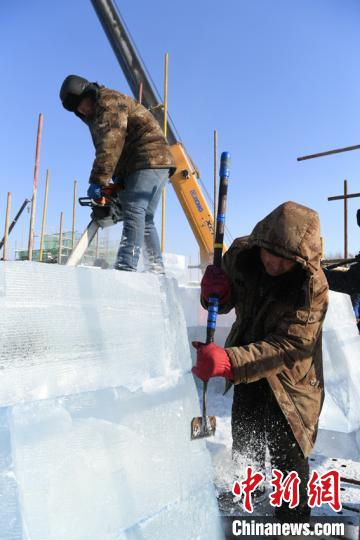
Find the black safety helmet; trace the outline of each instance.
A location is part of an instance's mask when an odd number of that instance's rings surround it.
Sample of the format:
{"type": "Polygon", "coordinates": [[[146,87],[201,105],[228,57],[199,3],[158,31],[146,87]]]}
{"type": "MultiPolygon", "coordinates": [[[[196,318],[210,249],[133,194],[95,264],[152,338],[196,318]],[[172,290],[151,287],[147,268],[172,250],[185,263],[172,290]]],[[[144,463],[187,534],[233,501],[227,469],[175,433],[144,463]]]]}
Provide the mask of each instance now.
{"type": "Polygon", "coordinates": [[[72,112],[75,112],[82,98],[86,95],[93,95],[95,99],[99,88],[99,85],[96,83],[91,83],[86,79],[82,77],[74,75],[70,75],[65,78],[62,84],[60,91],[60,98],[64,108],[72,112]]]}

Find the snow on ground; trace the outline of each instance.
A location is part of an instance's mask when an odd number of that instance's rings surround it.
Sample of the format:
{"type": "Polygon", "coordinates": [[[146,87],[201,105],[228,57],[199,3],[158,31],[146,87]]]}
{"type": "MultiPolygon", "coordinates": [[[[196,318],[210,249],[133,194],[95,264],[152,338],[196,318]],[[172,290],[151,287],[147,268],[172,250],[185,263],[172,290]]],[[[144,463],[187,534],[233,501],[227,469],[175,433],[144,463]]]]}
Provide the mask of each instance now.
{"type": "MultiPolygon", "coordinates": [[[[231,419],[232,389],[223,397],[224,384],[222,379],[217,378],[210,380],[208,388],[208,407],[207,414],[217,416],[217,426],[215,436],[207,439],[206,443],[212,459],[215,485],[217,492],[231,490],[235,476],[239,473],[239,466],[235,465],[231,458],[231,419]]],[[[355,434],[347,434],[326,430],[320,430],[314,451],[309,459],[311,470],[315,469],[320,475],[332,469],[340,471],[342,477],[360,480],[360,469],[359,448],[355,439],[355,434]]],[[[331,517],[343,516],[347,525],[346,538],[353,540],[359,540],[359,534],[360,486],[341,482],[341,500],[343,507],[341,512],[336,513],[327,505],[314,509],[312,513],[313,516],[331,517]]],[[[267,498],[254,510],[254,516],[273,516],[273,510],[267,498]]],[[[236,520],[239,516],[250,517],[239,505],[239,509],[231,517],[236,520]]],[[[268,463],[267,474],[267,481],[271,476],[271,471],[268,463]]],[[[201,385],[198,385],[199,395],[201,401],[201,385]]],[[[267,484],[268,494],[271,488],[267,484]]],[[[226,538],[233,538],[231,535],[226,538]]]]}
{"type": "MultiPolygon", "coordinates": [[[[332,469],[338,469],[344,477],[360,480],[360,411],[359,407],[360,397],[360,341],[351,307],[350,298],[346,295],[330,292],[330,305],[323,332],[324,370],[326,397],[320,421],[320,428],[314,452],[310,457],[310,466],[321,474],[332,469]]],[[[208,393],[207,414],[217,416],[217,427],[215,436],[207,440],[207,446],[212,458],[215,486],[218,491],[231,490],[235,473],[238,473],[231,458],[231,417],[232,389],[223,397],[224,383],[223,379],[213,379],[209,382],[208,393]]],[[[182,287],[181,294],[187,322],[189,340],[204,340],[207,314],[199,305],[199,288],[193,287],[182,287]]],[[[341,482],[341,499],[344,506],[338,515],[327,505],[313,510],[314,516],[345,516],[349,523],[359,523],[360,495],[360,486],[341,482]]],[[[233,313],[225,316],[219,316],[215,340],[219,345],[223,346],[233,320],[233,313]]],[[[272,508],[265,502],[258,509],[260,515],[272,515],[272,508]]],[[[353,528],[348,536],[357,539],[358,529],[353,528]]],[[[198,384],[199,401],[202,399],[201,384],[198,384]]],[[[195,363],[195,353],[193,349],[192,356],[195,363]]],[[[247,515],[244,511],[238,515],[247,515]]]]}

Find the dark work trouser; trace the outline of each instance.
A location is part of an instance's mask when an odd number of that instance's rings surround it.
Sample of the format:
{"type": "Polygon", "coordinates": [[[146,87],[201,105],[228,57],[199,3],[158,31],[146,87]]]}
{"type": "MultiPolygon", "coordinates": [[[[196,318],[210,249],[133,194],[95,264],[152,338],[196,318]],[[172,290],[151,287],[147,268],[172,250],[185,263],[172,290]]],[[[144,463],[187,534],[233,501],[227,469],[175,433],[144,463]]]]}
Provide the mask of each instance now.
{"type": "Polygon", "coordinates": [[[285,476],[292,471],[296,471],[300,479],[300,506],[290,510],[287,503],[283,503],[280,508],[275,508],[275,516],[282,522],[308,521],[311,509],[307,506],[307,485],[309,478],[309,470],[308,459],[304,457],[289,425],[277,402],[275,397],[266,379],[262,379],[254,383],[235,385],[232,414],[233,458],[244,466],[252,466],[257,472],[265,472],[265,462],[266,446],[269,450],[272,469],[279,469],[285,476]]]}

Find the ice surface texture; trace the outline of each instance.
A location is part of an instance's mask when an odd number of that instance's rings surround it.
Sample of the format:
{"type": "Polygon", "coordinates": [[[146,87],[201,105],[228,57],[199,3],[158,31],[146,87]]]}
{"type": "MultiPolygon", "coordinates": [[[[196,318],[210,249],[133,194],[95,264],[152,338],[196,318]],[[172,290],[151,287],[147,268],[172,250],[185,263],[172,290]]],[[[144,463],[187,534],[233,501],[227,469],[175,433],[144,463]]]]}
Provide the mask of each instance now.
{"type": "Polygon", "coordinates": [[[330,291],[329,306],[323,329],[323,346],[325,390],[325,400],[319,426],[324,429],[345,432],[354,432],[360,428],[360,341],[360,337],[356,323],[350,297],[344,294],[330,291]]]}
{"type": "Polygon", "coordinates": [[[195,385],[190,370],[191,362],[184,317],[175,280],[152,275],[86,268],[73,268],[25,262],[10,262],[0,264],[0,317],[1,321],[0,360],[0,540],[217,540],[223,537],[218,518],[209,457],[203,441],[190,441],[190,419],[200,414],[195,385]]]}

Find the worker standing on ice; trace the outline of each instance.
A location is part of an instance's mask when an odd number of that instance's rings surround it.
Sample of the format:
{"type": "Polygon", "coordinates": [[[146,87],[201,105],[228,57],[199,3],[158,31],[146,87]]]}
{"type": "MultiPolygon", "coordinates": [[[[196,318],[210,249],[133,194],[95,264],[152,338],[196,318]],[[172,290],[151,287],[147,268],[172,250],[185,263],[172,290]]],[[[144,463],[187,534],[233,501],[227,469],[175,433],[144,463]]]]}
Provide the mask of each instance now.
{"type": "Polygon", "coordinates": [[[203,380],[216,376],[223,376],[235,383],[232,416],[233,458],[264,473],[266,445],[270,452],[272,468],[282,471],[285,476],[292,471],[296,471],[301,481],[299,506],[291,510],[286,503],[275,509],[275,516],[283,522],[306,521],[310,515],[306,490],[309,474],[308,457],[314,446],[324,395],[322,364],[321,331],[328,304],[328,285],[320,266],[321,248],[319,220],[317,212],[293,202],[287,202],[278,207],[257,224],[250,236],[236,239],[223,258],[222,269],[208,266],[201,284],[202,303],[206,308],[209,295],[217,293],[220,299],[219,313],[226,313],[235,307],[236,319],[225,344],[225,349],[213,344],[205,345],[194,342],[197,352],[197,362],[192,371],[203,380]]]}
{"type": "MultiPolygon", "coordinates": [[[[347,294],[351,296],[354,312],[359,330],[360,332],[360,253],[355,258],[355,263],[351,265],[347,271],[339,271],[324,268],[324,272],[327,279],[330,290],[347,294]]],[[[357,211],[357,223],[360,228],[360,208],[357,211]]]]}
{"type": "Polygon", "coordinates": [[[78,76],[70,75],[63,82],[60,92],[60,98],[64,107],[73,112],[89,126],[96,152],[89,180],[88,196],[95,201],[102,198],[101,188],[107,186],[111,179],[123,188],[120,195],[123,213],[123,232],[115,266],[117,270],[136,271],[141,250],[144,246],[144,259],[150,272],[164,273],[164,269],[158,236],[154,222],[154,215],[160,199],[161,193],[169,177],[174,171],[174,160],[159,124],[148,110],[132,98],[119,92],[109,89],[78,76]]]}

